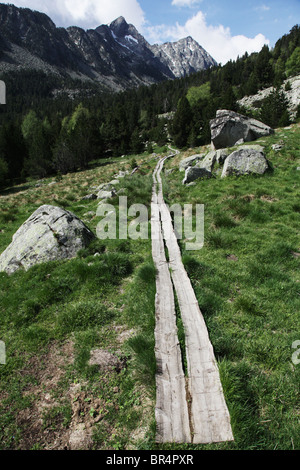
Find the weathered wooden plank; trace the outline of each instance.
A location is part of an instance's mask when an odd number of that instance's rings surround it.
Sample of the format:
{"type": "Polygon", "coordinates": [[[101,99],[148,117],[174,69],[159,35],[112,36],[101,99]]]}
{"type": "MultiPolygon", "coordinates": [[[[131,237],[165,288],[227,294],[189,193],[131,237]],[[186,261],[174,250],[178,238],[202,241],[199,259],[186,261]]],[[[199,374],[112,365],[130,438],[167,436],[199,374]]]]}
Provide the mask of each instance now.
{"type": "Polygon", "coordinates": [[[155,177],[156,173],[154,173],[154,185],[151,212],[152,252],[155,265],[157,270],[156,287],[156,316],[155,339],[155,350],[157,366],[156,381],[156,408],[155,412],[157,428],[156,441],[161,443],[172,442],[180,443],[185,442],[191,442],[191,437],[189,423],[189,417],[186,396],[185,379],[182,364],[181,354],[177,332],[175,307],[173,287],[165,254],[165,249],[161,229],[160,215],[157,200],[155,177]]]}
{"type": "Polygon", "coordinates": [[[217,365],[205,322],[201,312],[192,286],[181,259],[181,255],[176,236],[173,230],[171,216],[163,198],[162,185],[160,174],[164,160],[157,167],[156,179],[158,183],[157,194],[163,233],[167,236],[166,243],[169,254],[169,265],[180,308],[185,334],[186,351],[189,381],[189,391],[191,398],[191,418],[193,433],[193,443],[201,444],[228,441],[234,440],[230,422],[230,417],[223,392],[217,365]]]}

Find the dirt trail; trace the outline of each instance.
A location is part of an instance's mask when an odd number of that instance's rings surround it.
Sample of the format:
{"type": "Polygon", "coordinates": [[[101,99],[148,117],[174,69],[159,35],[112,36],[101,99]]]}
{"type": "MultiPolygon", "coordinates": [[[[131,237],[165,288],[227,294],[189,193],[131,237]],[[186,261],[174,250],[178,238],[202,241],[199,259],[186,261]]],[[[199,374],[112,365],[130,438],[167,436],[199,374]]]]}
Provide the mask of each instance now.
{"type": "Polygon", "coordinates": [[[156,328],[155,332],[156,346],[156,356],[158,367],[156,378],[157,392],[156,413],[157,431],[156,442],[187,442],[197,444],[224,442],[233,440],[229,414],[224,397],[218,369],[208,332],[189,278],[184,268],[176,236],[174,232],[170,213],[164,201],[160,174],[166,159],[174,155],[160,159],[153,175],[154,184],[151,208],[152,246],[153,259],[157,269],[156,318],[156,328]],[[177,333],[174,289],[177,295],[182,321],[184,326],[187,364],[187,381],[184,375],[181,352],[177,333]],[[168,262],[165,253],[166,247],[168,251],[168,262]]]}

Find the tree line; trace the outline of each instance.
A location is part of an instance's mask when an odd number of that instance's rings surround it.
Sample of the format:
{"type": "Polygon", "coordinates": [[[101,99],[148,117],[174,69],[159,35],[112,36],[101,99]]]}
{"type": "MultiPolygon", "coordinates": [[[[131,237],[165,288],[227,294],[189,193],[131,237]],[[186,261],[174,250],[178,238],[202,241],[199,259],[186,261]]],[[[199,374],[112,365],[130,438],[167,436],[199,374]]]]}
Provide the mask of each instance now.
{"type": "Polygon", "coordinates": [[[199,146],[210,142],[209,120],[214,118],[217,109],[228,109],[250,113],[238,108],[237,101],[246,95],[251,95],[263,88],[273,86],[277,89],[263,103],[259,111],[252,115],[273,127],[287,125],[290,121],[286,100],[279,88],[285,79],[300,73],[300,28],[297,24],[289,33],[280,39],[272,50],[265,45],[260,52],[238,58],[225,64],[179,79],[166,81],[150,86],[145,86],[119,93],[103,93],[95,83],[84,83],[67,76],[63,78],[32,70],[2,74],[0,78],[7,84],[7,105],[0,107],[0,185],[10,184],[15,178],[38,177],[86,169],[91,161],[97,159],[153,151],[153,143],[163,146],[171,139],[178,148],[199,146]],[[67,90],[73,90],[72,99],[67,90]]]}

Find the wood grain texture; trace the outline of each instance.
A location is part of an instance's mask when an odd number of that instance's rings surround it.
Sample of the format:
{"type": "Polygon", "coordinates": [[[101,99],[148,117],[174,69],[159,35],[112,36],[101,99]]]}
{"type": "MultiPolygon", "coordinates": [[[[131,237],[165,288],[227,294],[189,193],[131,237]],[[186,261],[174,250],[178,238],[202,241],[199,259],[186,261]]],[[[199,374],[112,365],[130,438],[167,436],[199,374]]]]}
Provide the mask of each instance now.
{"type": "MultiPolygon", "coordinates": [[[[190,442],[197,444],[202,444],[232,441],[233,437],[228,409],[225,400],[212,345],[209,338],[208,331],[192,286],[181,259],[181,254],[173,228],[171,216],[163,198],[162,183],[160,175],[166,157],[159,161],[153,176],[154,180],[152,206],[152,237],[153,256],[158,271],[157,284],[156,310],[158,323],[156,329],[156,335],[158,348],[157,357],[159,361],[163,358],[164,377],[172,384],[173,378],[172,374],[176,369],[168,354],[158,353],[164,344],[170,353],[170,346],[175,352],[176,335],[171,335],[171,344],[166,339],[166,332],[173,328],[176,318],[173,289],[175,289],[185,332],[186,353],[188,370],[188,392],[191,402],[188,420],[190,428],[190,442]],[[164,242],[168,250],[169,262],[162,260],[165,249],[164,242]],[[165,324],[173,317],[171,324],[165,324]],[[166,316],[162,322],[161,316],[166,316]],[[166,313],[169,309],[173,312],[166,313]]],[[[166,422],[160,418],[158,422],[159,438],[161,442],[174,442],[169,440],[169,434],[160,429],[166,422]]],[[[160,414],[163,407],[163,393],[160,384],[157,390],[160,414]]],[[[183,400],[186,394],[177,392],[183,400]]],[[[177,422],[181,419],[173,416],[172,420],[177,422]]],[[[177,347],[177,361],[181,358],[177,347]]],[[[168,413],[172,412],[167,403],[168,413]]],[[[185,430],[184,435],[188,439],[188,434],[185,430]]],[[[180,438],[178,432],[176,438],[180,438]]],[[[179,410],[175,405],[174,409],[179,410]]]]}
{"type": "Polygon", "coordinates": [[[156,287],[156,317],[155,340],[155,350],[157,366],[156,381],[156,408],[155,412],[157,428],[156,441],[161,443],[168,442],[191,442],[191,437],[189,423],[189,417],[186,397],[185,378],[182,365],[181,352],[177,333],[175,303],[172,283],[168,265],[165,254],[165,250],[161,227],[159,208],[157,202],[156,185],[155,182],[151,207],[151,223],[153,259],[157,270],[156,287]]]}

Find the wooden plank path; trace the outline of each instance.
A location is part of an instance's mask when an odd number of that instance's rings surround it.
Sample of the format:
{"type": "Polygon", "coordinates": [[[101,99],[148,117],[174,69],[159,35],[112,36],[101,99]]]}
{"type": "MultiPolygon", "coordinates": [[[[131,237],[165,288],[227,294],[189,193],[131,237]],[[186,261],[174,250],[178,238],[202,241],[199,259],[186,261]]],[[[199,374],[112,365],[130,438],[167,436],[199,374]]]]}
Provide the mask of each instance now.
{"type": "Polygon", "coordinates": [[[157,442],[191,442],[189,416],[186,395],[186,383],[182,363],[181,352],[177,333],[176,316],[173,287],[168,264],[165,254],[165,249],[162,232],[156,185],[156,176],[163,159],[154,172],[154,186],[151,207],[151,219],[152,253],[154,262],[157,269],[156,290],[156,313],[155,346],[157,367],[156,382],[157,395],[156,404],[157,442]]]}
{"type": "Polygon", "coordinates": [[[224,397],[217,364],[204,320],[192,286],[181,259],[181,255],[169,210],[163,199],[162,182],[160,176],[165,160],[171,156],[160,159],[153,175],[154,182],[151,208],[152,254],[157,271],[156,288],[156,312],[155,347],[157,364],[156,385],[157,390],[156,403],[157,442],[165,443],[169,442],[203,444],[232,441],[233,437],[230,421],[230,417],[224,397]],[[188,375],[187,381],[184,375],[180,348],[177,334],[174,289],[178,300],[182,321],[184,326],[188,375]],[[165,245],[169,254],[169,262],[165,258],[165,245]]]}

